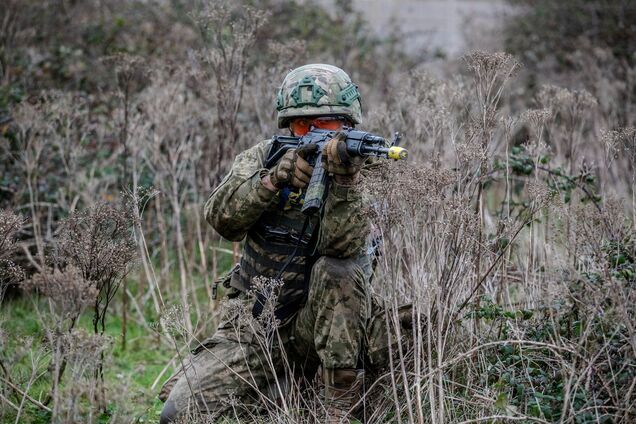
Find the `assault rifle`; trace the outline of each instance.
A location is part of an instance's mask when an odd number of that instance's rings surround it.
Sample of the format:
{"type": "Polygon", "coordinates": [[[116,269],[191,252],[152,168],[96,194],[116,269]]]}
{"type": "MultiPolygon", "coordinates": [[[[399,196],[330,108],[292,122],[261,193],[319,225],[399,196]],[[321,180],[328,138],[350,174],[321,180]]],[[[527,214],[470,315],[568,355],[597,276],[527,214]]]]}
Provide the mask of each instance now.
{"type": "Polygon", "coordinates": [[[407,150],[398,146],[400,136],[397,132],[390,143],[385,139],[367,132],[360,131],[346,127],[340,131],[334,131],[319,129],[313,129],[305,135],[300,137],[288,136],[274,136],[272,145],[265,166],[269,168],[278,162],[287,150],[300,148],[307,145],[313,144],[317,146],[316,153],[305,159],[315,168],[306,191],[303,205],[301,212],[306,215],[312,215],[321,208],[326,191],[328,176],[322,166],[322,151],[325,144],[340,132],[346,134],[347,153],[351,156],[359,156],[366,157],[371,156],[402,160],[408,156],[407,150]]]}

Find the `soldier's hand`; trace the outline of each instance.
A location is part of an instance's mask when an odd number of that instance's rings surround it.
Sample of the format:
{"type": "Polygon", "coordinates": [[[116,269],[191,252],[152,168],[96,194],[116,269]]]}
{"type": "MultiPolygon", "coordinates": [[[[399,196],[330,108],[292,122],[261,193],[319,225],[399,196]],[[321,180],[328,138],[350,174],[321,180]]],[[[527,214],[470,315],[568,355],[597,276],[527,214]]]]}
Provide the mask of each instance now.
{"type": "Polygon", "coordinates": [[[327,142],[324,148],[322,157],[323,167],[329,174],[333,174],[336,181],[341,184],[348,185],[358,182],[360,170],[364,162],[364,158],[359,156],[352,156],[347,152],[345,143],[346,135],[343,133],[338,133],[334,138],[327,142]]]}
{"type": "MultiPolygon", "coordinates": [[[[307,148],[293,149],[288,150],[276,165],[269,171],[270,181],[275,187],[279,189],[289,186],[300,188],[305,188],[308,184],[314,169],[305,159],[312,149],[309,145],[307,148]]],[[[313,149],[315,152],[315,144],[313,149]]]]}

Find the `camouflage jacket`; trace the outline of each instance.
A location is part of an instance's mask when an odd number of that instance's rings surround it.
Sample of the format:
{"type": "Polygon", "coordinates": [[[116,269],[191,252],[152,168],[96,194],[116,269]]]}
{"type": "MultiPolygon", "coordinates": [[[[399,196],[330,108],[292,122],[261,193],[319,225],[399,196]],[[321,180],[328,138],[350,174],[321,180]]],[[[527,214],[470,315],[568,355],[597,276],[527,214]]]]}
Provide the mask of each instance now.
{"type": "MultiPolygon", "coordinates": [[[[299,237],[305,218],[300,211],[301,205],[298,194],[287,190],[280,190],[275,193],[268,190],[261,184],[261,178],[269,171],[263,167],[271,145],[271,140],[266,140],[237,155],[230,171],[219,186],[215,188],[205,206],[205,218],[220,235],[229,240],[238,241],[246,238],[241,265],[242,284],[231,284],[238,288],[247,289],[245,281],[259,275],[273,278],[275,268],[290,256],[290,249],[278,244],[264,244],[259,228],[265,226],[272,228],[285,227],[292,235],[294,241],[299,237]],[[249,259],[258,256],[258,261],[249,259]]],[[[331,181],[322,216],[312,218],[308,232],[318,228],[316,248],[312,255],[342,258],[358,258],[366,253],[369,226],[363,208],[365,202],[359,188],[341,186],[331,181]]],[[[288,290],[294,290],[292,281],[301,282],[307,273],[303,255],[299,255],[290,265],[282,277],[288,290]]]]}

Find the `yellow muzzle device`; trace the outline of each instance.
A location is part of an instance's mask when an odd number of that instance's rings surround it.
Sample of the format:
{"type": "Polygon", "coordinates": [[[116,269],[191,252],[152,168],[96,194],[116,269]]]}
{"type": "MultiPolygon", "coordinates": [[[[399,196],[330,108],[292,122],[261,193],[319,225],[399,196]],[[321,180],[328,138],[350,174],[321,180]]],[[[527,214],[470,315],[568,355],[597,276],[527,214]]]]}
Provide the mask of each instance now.
{"type": "Polygon", "coordinates": [[[396,160],[405,160],[408,156],[408,151],[405,149],[401,147],[395,146],[393,146],[388,149],[388,158],[396,160]]]}

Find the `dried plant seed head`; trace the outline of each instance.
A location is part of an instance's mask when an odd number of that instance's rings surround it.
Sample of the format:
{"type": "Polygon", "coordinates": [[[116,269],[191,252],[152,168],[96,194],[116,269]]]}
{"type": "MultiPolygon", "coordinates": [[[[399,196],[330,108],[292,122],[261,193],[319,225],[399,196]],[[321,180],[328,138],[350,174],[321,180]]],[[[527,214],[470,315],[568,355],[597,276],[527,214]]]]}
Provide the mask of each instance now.
{"type": "Polygon", "coordinates": [[[187,336],[187,328],[185,320],[185,308],[181,304],[177,304],[168,307],[163,310],[160,319],[161,326],[167,333],[173,337],[183,337],[187,336]]]}
{"type": "Polygon", "coordinates": [[[24,223],[24,218],[7,210],[0,210],[0,303],[2,302],[5,292],[9,285],[22,281],[25,277],[25,273],[21,266],[15,263],[15,253],[17,249],[16,240],[16,235],[21,229],[24,223]]]}
{"type": "Polygon", "coordinates": [[[15,236],[24,223],[24,218],[8,210],[0,210],[0,255],[5,254],[14,243],[15,236]]]}
{"type": "Polygon", "coordinates": [[[456,176],[452,171],[420,167],[415,164],[404,162],[392,162],[386,161],[376,163],[364,173],[362,183],[362,191],[371,201],[371,206],[367,213],[371,221],[376,222],[381,226],[383,230],[388,230],[419,211],[438,205],[446,200],[446,189],[455,181],[456,176]]]}
{"type": "Polygon", "coordinates": [[[56,310],[60,317],[64,319],[73,319],[79,316],[86,307],[94,304],[98,295],[98,291],[95,284],[84,279],[80,270],[72,265],[68,265],[62,272],[58,269],[46,269],[36,274],[29,280],[25,281],[22,285],[24,289],[37,292],[42,295],[51,299],[56,310]]]}
{"type": "Polygon", "coordinates": [[[598,104],[597,100],[592,94],[585,90],[572,90],[552,85],[546,85],[542,87],[537,96],[538,103],[545,108],[551,109],[553,114],[558,114],[569,117],[571,119],[582,118],[586,117],[586,113],[596,108],[598,104]]]}
{"type": "Polygon", "coordinates": [[[458,168],[468,170],[470,165],[476,163],[480,163],[488,159],[488,153],[484,146],[477,141],[478,137],[474,136],[479,130],[475,131],[475,128],[467,127],[467,141],[461,141],[455,144],[455,148],[458,165],[458,168]]]}
{"type": "Polygon", "coordinates": [[[100,203],[86,210],[74,213],[61,223],[60,232],[56,261],[61,264],[68,263],[79,269],[85,279],[95,284],[98,290],[107,289],[114,284],[118,284],[129,271],[137,256],[137,250],[131,229],[135,219],[130,211],[118,209],[106,203],[100,203]]]}
{"type": "Polygon", "coordinates": [[[558,191],[551,188],[546,184],[542,181],[538,180],[529,180],[527,182],[528,198],[532,200],[534,210],[542,209],[548,207],[552,204],[553,199],[558,198],[558,191]]]}
{"type": "Polygon", "coordinates": [[[481,70],[490,71],[490,72],[499,70],[508,67],[516,62],[512,55],[502,52],[490,53],[482,51],[474,51],[463,57],[469,67],[474,71],[481,70]]]}
{"type": "Polygon", "coordinates": [[[249,295],[253,302],[259,302],[262,306],[262,310],[259,316],[254,321],[251,313],[240,316],[240,321],[245,325],[249,325],[257,329],[259,333],[264,335],[271,334],[278,329],[280,322],[276,317],[275,312],[278,305],[278,298],[280,291],[284,284],[283,280],[261,276],[257,276],[252,279],[252,286],[249,295]]]}
{"type": "Polygon", "coordinates": [[[520,69],[520,63],[510,54],[502,52],[491,53],[482,51],[475,51],[464,56],[463,58],[469,70],[474,74],[482,77],[486,79],[490,79],[502,76],[512,76],[520,69]]]}
{"type": "Polygon", "coordinates": [[[633,164],[636,162],[636,127],[627,127],[614,130],[601,130],[601,141],[605,148],[609,159],[612,160],[614,159],[625,158],[633,164]]]}
{"type": "Polygon", "coordinates": [[[147,205],[152,199],[161,194],[160,190],[151,186],[146,187],[142,186],[143,187],[138,187],[136,191],[127,190],[122,193],[122,197],[126,199],[125,208],[131,212],[130,218],[132,220],[131,224],[135,226],[139,225],[141,223],[139,218],[143,213],[147,205]]]}
{"type": "Polygon", "coordinates": [[[513,131],[516,127],[518,123],[519,119],[516,118],[512,116],[502,116],[500,119],[502,128],[507,139],[509,138],[513,131]]]}
{"type": "Polygon", "coordinates": [[[531,109],[524,111],[521,115],[520,119],[524,122],[530,126],[528,127],[536,133],[534,134],[539,134],[545,126],[547,121],[551,118],[552,114],[551,110],[547,108],[541,109],[531,109]]]}
{"type": "Polygon", "coordinates": [[[113,341],[111,337],[98,334],[92,334],[83,329],[73,329],[73,331],[63,336],[63,344],[65,351],[65,356],[72,366],[83,375],[93,374],[102,361],[102,355],[109,351],[113,341]]]}
{"type": "Polygon", "coordinates": [[[130,96],[131,92],[137,91],[140,88],[138,86],[145,83],[150,73],[150,69],[146,58],[125,53],[119,53],[103,58],[102,61],[115,70],[119,90],[122,95],[130,96]]]}

